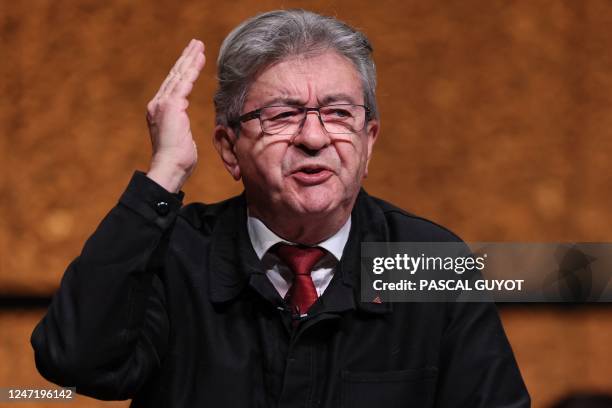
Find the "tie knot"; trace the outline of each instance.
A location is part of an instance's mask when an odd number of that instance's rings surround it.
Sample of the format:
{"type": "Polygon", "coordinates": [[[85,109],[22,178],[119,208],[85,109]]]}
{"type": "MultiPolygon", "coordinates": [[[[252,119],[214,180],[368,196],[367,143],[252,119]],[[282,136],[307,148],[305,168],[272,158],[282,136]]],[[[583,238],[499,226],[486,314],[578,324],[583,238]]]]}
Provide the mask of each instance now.
{"type": "Polygon", "coordinates": [[[312,268],[325,254],[325,250],[319,247],[311,247],[292,245],[280,243],[274,247],[274,251],[277,255],[292,271],[296,275],[310,275],[312,268]]]}

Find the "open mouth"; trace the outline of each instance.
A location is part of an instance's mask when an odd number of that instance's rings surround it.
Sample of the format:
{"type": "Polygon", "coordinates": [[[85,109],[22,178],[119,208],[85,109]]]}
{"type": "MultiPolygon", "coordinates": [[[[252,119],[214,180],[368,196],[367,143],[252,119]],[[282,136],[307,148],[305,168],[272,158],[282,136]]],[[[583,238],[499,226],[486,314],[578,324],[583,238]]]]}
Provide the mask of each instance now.
{"type": "Polygon", "coordinates": [[[308,174],[315,174],[323,171],[327,171],[331,170],[327,166],[323,164],[310,163],[297,167],[297,169],[293,172],[302,172],[308,174]]]}
{"type": "Polygon", "coordinates": [[[326,169],[322,168],[305,168],[300,170],[298,170],[307,174],[315,174],[321,171],[323,171],[326,169]]]}
{"type": "Polygon", "coordinates": [[[305,166],[297,169],[291,176],[301,184],[306,185],[315,185],[320,184],[326,181],[333,174],[331,170],[325,167],[319,166],[305,166]]]}

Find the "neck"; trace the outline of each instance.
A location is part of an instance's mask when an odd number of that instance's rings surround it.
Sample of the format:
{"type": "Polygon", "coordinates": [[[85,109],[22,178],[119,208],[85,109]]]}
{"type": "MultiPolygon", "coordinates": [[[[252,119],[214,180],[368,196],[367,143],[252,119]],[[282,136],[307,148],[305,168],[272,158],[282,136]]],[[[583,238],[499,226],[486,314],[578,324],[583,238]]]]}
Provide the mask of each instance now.
{"type": "Polygon", "coordinates": [[[305,245],[315,245],[329,238],[339,231],[346,222],[350,216],[352,205],[348,208],[338,208],[331,213],[319,214],[288,214],[277,211],[262,211],[253,206],[249,205],[249,213],[253,216],[259,219],[272,231],[280,237],[288,241],[305,245]]]}

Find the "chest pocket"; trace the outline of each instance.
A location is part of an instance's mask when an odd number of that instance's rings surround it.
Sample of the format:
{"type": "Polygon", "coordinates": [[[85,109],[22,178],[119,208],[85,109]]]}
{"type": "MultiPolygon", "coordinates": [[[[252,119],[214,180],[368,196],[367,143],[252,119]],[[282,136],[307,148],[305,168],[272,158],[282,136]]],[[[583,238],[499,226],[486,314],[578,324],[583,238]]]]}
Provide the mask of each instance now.
{"type": "Polygon", "coordinates": [[[425,408],[433,405],[437,374],[437,367],[424,367],[426,368],[379,372],[364,372],[342,371],[342,408],[370,408],[374,407],[397,408],[403,408],[414,407],[425,408]]]}

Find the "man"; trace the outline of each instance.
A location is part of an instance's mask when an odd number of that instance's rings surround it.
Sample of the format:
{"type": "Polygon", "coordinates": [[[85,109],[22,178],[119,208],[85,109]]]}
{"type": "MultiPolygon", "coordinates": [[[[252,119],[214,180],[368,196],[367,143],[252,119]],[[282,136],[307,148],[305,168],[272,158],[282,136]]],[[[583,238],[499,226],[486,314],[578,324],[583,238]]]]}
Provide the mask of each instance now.
{"type": "Polygon", "coordinates": [[[46,378],[59,384],[76,386],[78,392],[102,399],[133,399],[133,407],[155,407],[528,407],[529,398],[494,307],[489,304],[360,302],[360,243],[368,241],[459,241],[450,231],[369,196],[361,188],[379,129],[371,46],[365,36],[335,19],[300,10],[265,12],[239,25],[223,43],[218,62],[219,88],[215,96],[217,119],[213,142],[229,174],[244,182],[244,194],[215,205],[193,204],[181,208],[181,189],[196,164],[197,155],[186,112],[188,95],[204,64],[203,43],[192,40],[148,106],[148,121],[154,151],[148,174],[136,173],[119,201],[85,245],[82,253],[69,267],[48,312],[31,335],[38,369],[46,378]]]}

